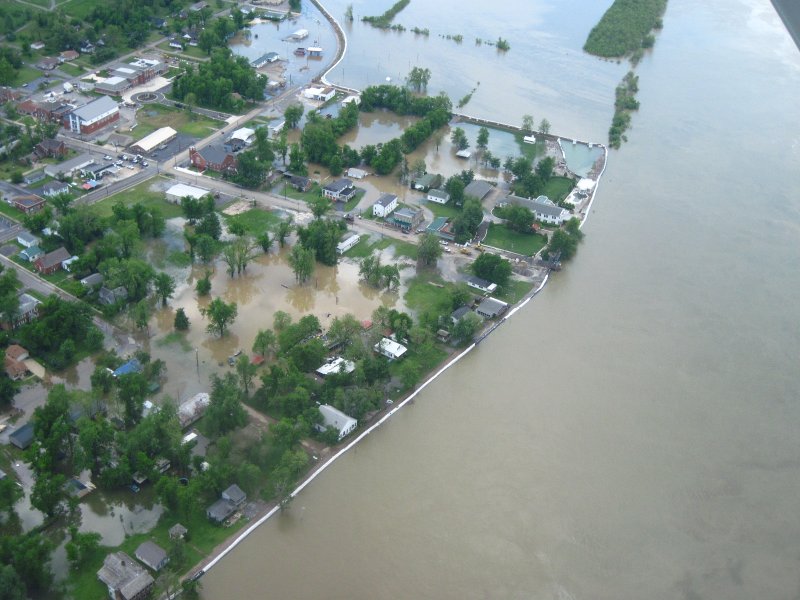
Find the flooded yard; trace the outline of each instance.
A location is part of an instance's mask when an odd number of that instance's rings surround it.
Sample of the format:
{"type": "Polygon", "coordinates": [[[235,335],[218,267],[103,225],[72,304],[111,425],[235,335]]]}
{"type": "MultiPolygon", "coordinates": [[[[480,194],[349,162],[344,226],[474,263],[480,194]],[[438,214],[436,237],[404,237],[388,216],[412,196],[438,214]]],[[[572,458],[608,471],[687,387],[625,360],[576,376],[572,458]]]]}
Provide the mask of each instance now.
{"type": "MultiPolygon", "coordinates": [[[[156,310],[150,323],[149,351],[154,359],[159,358],[167,362],[167,380],[162,390],[163,395],[180,401],[200,391],[207,391],[210,374],[228,371],[228,357],[240,350],[249,355],[257,330],[272,328],[274,314],[279,310],[289,313],[295,321],[307,314],[315,314],[325,330],[333,319],[351,313],[361,320],[370,318],[373,311],[380,305],[403,310],[402,290],[389,292],[373,289],[359,280],[357,261],[344,257],[335,268],[317,264],[310,281],[302,285],[297,283],[287,259],[291,247],[281,249],[275,247],[267,254],[258,255],[241,275],[231,279],[221,261],[209,266],[197,264],[185,270],[185,274],[168,306],[156,310]],[[206,332],[207,321],[199,311],[217,297],[237,304],[238,316],[226,335],[221,338],[206,332]],[[179,334],[174,332],[174,318],[177,308],[183,308],[191,323],[189,331],[179,334]],[[199,298],[195,290],[196,281],[210,271],[212,287],[210,295],[199,298]]],[[[383,262],[393,261],[393,251],[390,247],[382,251],[383,262]]],[[[413,269],[403,269],[404,279],[413,275],[413,269]]]]}

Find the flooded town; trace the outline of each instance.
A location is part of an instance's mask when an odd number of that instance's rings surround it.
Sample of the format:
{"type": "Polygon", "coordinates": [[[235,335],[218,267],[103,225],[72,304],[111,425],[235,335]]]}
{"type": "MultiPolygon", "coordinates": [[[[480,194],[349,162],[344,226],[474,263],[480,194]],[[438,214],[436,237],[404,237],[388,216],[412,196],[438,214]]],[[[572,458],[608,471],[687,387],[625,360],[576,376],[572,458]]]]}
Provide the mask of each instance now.
{"type": "MultiPolygon", "coordinates": [[[[547,120],[520,113],[515,124],[472,115],[467,101],[425,93],[432,72],[418,67],[360,90],[331,82],[326,75],[345,53],[346,31],[326,9],[313,2],[225,3],[215,7],[199,1],[174,14],[151,17],[148,36],[134,52],[102,62],[104,37],[81,40],[78,50],[25,41],[24,82],[1,88],[5,131],[0,229],[6,381],[0,431],[4,532],[23,545],[36,536],[27,556],[38,556],[39,570],[20,577],[19,584],[35,597],[126,598],[198,593],[203,575],[266,518],[291,508],[300,489],[418,394],[444,366],[457,362],[542,289],[553,272],[570,267],[606,165],[606,145],[557,134],[547,120]]],[[[31,24],[29,35],[46,35],[45,17],[31,24]]]]}

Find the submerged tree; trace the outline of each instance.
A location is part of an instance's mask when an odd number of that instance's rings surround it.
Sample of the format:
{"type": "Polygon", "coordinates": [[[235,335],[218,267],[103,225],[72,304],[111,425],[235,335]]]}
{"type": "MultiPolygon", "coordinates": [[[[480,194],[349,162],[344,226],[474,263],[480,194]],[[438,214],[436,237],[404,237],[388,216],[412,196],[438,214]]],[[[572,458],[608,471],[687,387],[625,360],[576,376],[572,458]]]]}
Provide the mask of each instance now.
{"type": "Polygon", "coordinates": [[[225,335],[229,326],[233,323],[236,318],[238,311],[236,303],[227,303],[220,298],[216,298],[209,303],[208,307],[200,309],[201,314],[209,319],[209,324],[207,327],[207,332],[216,334],[221,337],[225,335]]]}

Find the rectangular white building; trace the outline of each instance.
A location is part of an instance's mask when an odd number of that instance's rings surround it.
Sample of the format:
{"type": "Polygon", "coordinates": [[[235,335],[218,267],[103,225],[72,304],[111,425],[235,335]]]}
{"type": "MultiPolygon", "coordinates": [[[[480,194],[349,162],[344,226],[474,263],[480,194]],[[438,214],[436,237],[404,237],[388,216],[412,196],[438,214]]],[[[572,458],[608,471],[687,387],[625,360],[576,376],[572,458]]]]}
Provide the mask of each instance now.
{"type": "Polygon", "coordinates": [[[380,354],[392,360],[400,358],[407,352],[407,348],[395,341],[384,337],[374,346],[374,350],[380,354]]]}
{"type": "Polygon", "coordinates": [[[328,427],[335,427],[339,432],[339,441],[355,430],[357,426],[357,421],[334,407],[329,405],[321,405],[318,408],[323,418],[323,423],[317,426],[318,430],[323,431],[328,427]]]}

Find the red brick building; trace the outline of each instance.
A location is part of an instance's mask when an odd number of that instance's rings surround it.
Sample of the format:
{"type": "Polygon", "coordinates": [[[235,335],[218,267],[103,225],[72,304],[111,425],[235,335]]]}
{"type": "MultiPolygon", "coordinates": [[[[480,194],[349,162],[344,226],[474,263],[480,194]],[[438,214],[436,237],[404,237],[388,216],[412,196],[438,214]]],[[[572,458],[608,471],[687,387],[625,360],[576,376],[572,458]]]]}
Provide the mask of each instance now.
{"type": "Polygon", "coordinates": [[[71,258],[71,254],[63,247],[61,247],[56,250],[48,253],[42,256],[36,260],[35,265],[37,271],[42,274],[50,274],[62,268],[62,262],[71,258]]]}
{"type": "Polygon", "coordinates": [[[195,147],[190,148],[190,161],[195,168],[201,171],[210,170],[222,173],[235,174],[238,169],[238,164],[235,155],[225,149],[220,145],[212,144],[198,151],[195,147]]]}

